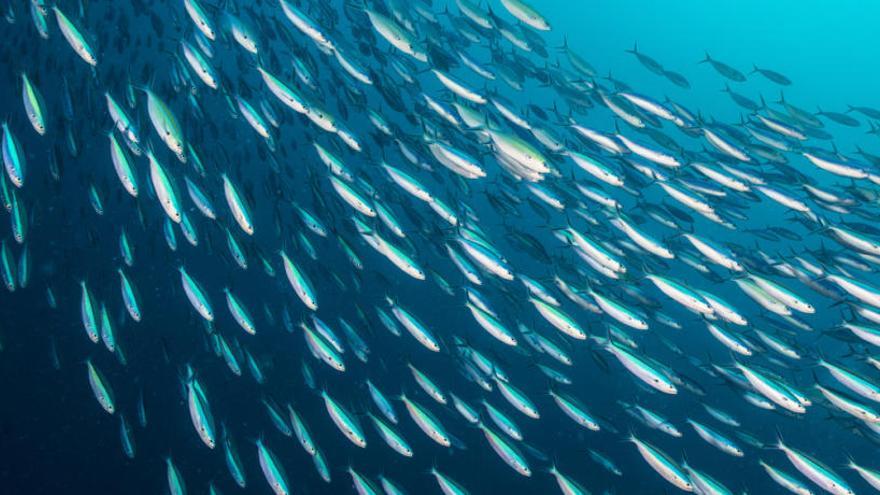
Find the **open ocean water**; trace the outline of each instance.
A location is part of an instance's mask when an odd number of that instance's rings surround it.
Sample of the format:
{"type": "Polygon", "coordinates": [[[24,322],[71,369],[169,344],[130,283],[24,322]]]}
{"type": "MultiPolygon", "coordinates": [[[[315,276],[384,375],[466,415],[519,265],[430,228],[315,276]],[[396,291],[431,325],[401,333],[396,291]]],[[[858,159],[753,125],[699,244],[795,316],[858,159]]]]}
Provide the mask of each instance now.
{"type": "Polygon", "coordinates": [[[0,385],[0,494],[443,493],[448,494],[869,493],[880,491],[880,226],[880,144],[876,29],[879,9],[864,2],[531,1],[235,0],[125,1],[5,0],[0,28],[2,147],[0,265],[0,385]]]}

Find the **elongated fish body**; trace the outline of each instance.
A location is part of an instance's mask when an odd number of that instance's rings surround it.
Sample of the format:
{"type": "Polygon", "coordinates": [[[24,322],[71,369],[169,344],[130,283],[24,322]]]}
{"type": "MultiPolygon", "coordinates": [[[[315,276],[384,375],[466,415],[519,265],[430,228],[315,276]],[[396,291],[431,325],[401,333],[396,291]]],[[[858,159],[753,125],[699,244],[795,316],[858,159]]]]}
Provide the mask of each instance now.
{"type": "Polygon", "coordinates": [[[118,142],[114,134],[110,133],[108,136],[110,141],[111,159],[115,170],[120,181],[127,192],[133,197],[137,197],[139,192],[137,175],[133,169],[127,153],[118,142]]]}
{"type": "Polygon", "coordinates": [[[820,358],[818,364],[825,369],[842,385],[861,396],[876,402],[880,402],[880,386],[872,382],[868,379],[845,368],[835,365],[820,358]]]}
{"type": "Polygon", "coordinates": [[[140,142],[140,138],[138,129],[123,107],[119,105],[110,93],[106,91],[105,96],[109,114],[119,132],[124,136],[128,143],[133,143],[136,147],[140,142]]]}
{"type": "Polygon", "coordinates": [[[423,62],[428,62],[427,54],[422,46],[412,35],[393,20],[382,14],[369,9],[366,12],[372,25],[376,32],[397,49],[418,61],[423,62]]]}
{"type": "Polygon", "coordinates": [[[620,175],[609,168],[609,166],[596,158],[572,151],[568,151],[568,156],[582,169],[598,179],[612,186],[619,187],[624,185],[624,180],[620,175]]]}
{"type": "Polygon", "coordinates": [[[588,237],[580,233],[573,229],[569,228],[568,232],[574,244],[588,254],[592,258],[596,260],[604,266],[618,273],[626,273],[626,268],[620,260],[601,245],[588,237]]]}
{"type": "Polygon", "coordinates": [[[474,318],[483,329],[490,335],[506,345],[513,346],[517,346],[517,340],[515,336],[496,318],[482,309],[468,302],[467,306],[474,318]]]}
{"type": "Polygon", "coordinates": [[[231,256],[239,267],[244,270],[248,269],[248,260],[244,250],[239,242],[228,229],[225,229],[226,239],[226,244],[231,256]]]}
{"type": "Polygon", "coordinates": [[[244,117],[246,121],[257,134],[267,140],[271,141],[272,137],[270,132],[270,128],[260,113],[250,102],[236,94],[235,99],[239,111],[244,117]]]}
{"type": "Polygon", "coordinates": [[[699,314],[709,317],[714,316],[714,309],[697,293],[679,283],[667,278],[655,275],[647,275],[647,279],[654,283],[659,290],[684,306],[688,309],[699,314]]]}
{"type": "Polygon", "coordinates": [[[863,302],[875,307],[880,307],[880,290],[866,283],[838,274],[829,274],[828,280],[840,287],[844,291],[863,302]]]}
{"type": "Polygon", "coordinates": [[[430,203],[434,199],[430,191],[417,180],[410,175],[403,171],[386,163],[383,167],[393,181],[405,191],[415,197],[423,201],[430,203]]]}
{"type": "Polygon", "coordinates": [[[649,328],[648,323],[639,315],[625,306],[607,297],[590,290],[590,294],[594,299],[599,307],[603,312],[619,322],[632,328],[640,330],[645,330],[649,328]]]}
{"type": "Polygon", "coordinates": [[[229,289],[223,289],[226,296],[227,306],[234,319],[245,332],[252,335],[256,334],[256,329],[252,318],[247,309],[229,289]]]}
{"type": "Polygon", "coordinates": [[[851,489],[845,480],[832,470],[811,457],[786,445],[780,440],[776,445],[785,455],[794,467],[802,474],[824,490],[834,495],[854,495],[855,492],[851,489]]]}
{"type": "Polygon", "coordinates": [[[696,292],[708,303],[714,311],[715,315],[728,322],[740,326],[744,326],[748,325],[748,320],[735,308],[729,303],[717,296],[706,291],[697,290],[696,292]]]}
{"type": "Polygon", "coordinates": [[[212,450],[216,445],[216,431],[213,416],[208,402],[203,390],[194,375],[187,378],[187,402],[192,422],[195,429],[203,443],[212,450]]]}
{"type": "MultiPolygon", "coordinates": [[[[276,403],[270,398],[264,397],[261,401],[274,427],[283,435],[288,437],[292,436],[293,432],[289,424],[288,424],[282,411],[276,403]]],[[[248,351],[247,355],[249,364],[249,367],[255,367],[252,363],[256,362],[248,351]]],[[[258,371],[255,375],[258,383],[262,383],[264,381],[258,377],[262,375],[262,371],[258,371]]]]}
{"type": "Polygon", "coordinates": [[[588,491],[571,478],[561,473],[554,464],[548,472],[553,476],[561,492],[565,495],[587,495],[591,492],[588,491]]]}
{"type": "MultiPolygon", "coordinates": [[[[19,287],[23,288],[27,288],[30,280],[31,270],[30,251],[27,246],[24,246],[22,250],[21,255],[19,258],[17,270],[18,282],[19,287]]],[[[10,269],[8,267],[2,270],[10,269]]]]}
{"type": "Polygon", "coordinates": [[[413,457],[413,450],[402,436],[390,426],[374,415],[370,414],[369,416],[373,423],[378,433],[389,447],[404,457],[413,457]]]}
{"type": "Polygon", "coordinates": [[[870,406],[866,405],[834,392],[818,384],[814,386],[834,407],[856,418],[869,423],[880,423],[880,414],[870,406]]]}
{"type": "Polygon", "coordinates": [[[260,49],[257,36],[250,24],[245,22],[237,16],[233,15],[227,11],[224,13],[225,21],[229,31],[236,43],[249,53],[253,55],[258,55],[260,49]]]}
{"type": "Polygon", "coordinates": [[[799,351],[791,346],[791,345],[776,337],[768,334],[759,330],[756,330],[756,334],[762,342],[768,346],[768,347],[782,355],[791,359],[798,360],[802,357],[799,351]]]}
{"type": "Polygon", "coordinates": [[[335,46],[332,40],[320,25],[313,20],[301,10],[291,3],[286,0],[279,0],[281,8],[284,14],[291,23],[304,34],[310,38],[321,47],[327,50],[334,50],[335,46]]]}
{"type": "Polygon", "coordinates": [[[187,495],[186,487],[183,479],[177,467],[170,456],[165,458],[166,464],[166,479],[169,491],[171,495],[187,495]]]}
{"type": "Polygon", "coordinates": [[[185,144],[183,133],[177,119],[171,110],[163,100],[150,89],[143,89],[147,97],[147,104],[148,114],[154,129],[160,138],[166,145],[178,158],[182,162],[186,161],[184,148],[185,144]]]}
{"type": "Polygon", "coordinates": [[[752,385],[757,392],[766,397],[776,404],[794,413],[802,414],[806,412],[806,408],[787,386],[762,373],[738,363],[736,363],[737,368],[741,371],[746,380],[752,385]]]}
{"type": "Polygon", "coordinates": [[[772,296],[754,283],[749,280],[743,279],[735,279],[735,283],[739,286],[742,291],[765,309],[780,316],[788,316],[792,314],[790,307],[772,296]]]}
{"type": "Polygon", "coordinates": [[[755,283],[758,286],[774,298],[782,302],[787,306],[793,309],[803,313],[811,314],[815,312],[815,308],[810,304],[797,295],[778,284],[768,279],[753,274],[749,276],[755,283]]]}
{"type": "Polygon", "coordinates": [[[288,409],[293,430],[300,444],[309,455],[315,455],[317,450],[310,431],[301,416],[293,407],[288,404],[288,409]]]}
{"type": "Polygon", "coordinates": [[[124,454],[130,459],[134,459],[136,454],[136,446],[134,438],[134,433],[131,425],[125,417],[120,413],[120,439],[123,449],[124,454]]]}
{"type": "Polygon", "coordinates": [[[480,424],[479,426],[490,446],[501,459],[519,474],[526,477],[530,477],[532,472],[525,458],[513,444],[503,437],[497,434],[485,425],[480,424]]]}
{"type": "Polygon", "coordinates": [[[390,479],[383,474],[380,474],[379,477],[380,484],[386,495],[406,495],[402,488],[395,482],[390,479]]]}
{"type": "Polygon", "coordinates": [[[391,423],[396,424],[398,423],[398,416],[390,401],[385,396],[370,380],[366,381],[370,395],[377,407],[382,413],[391,423]]]}
{"type": "Polygon", "coordinates": [[[702,439],[711,445],[728,454],[737,457],[743,457],[744,453],[740,447],[734,442],[712,428],[689,418],[688,422],[702,439]]]}
{"type": "Polygon", "coordinates": [[[237,485],[244,489],[247,485],[247,481],[245,471],[238,453],[237,446],[224,426],[223,433],[224,459],[231,476],[237,485]]]}
{"type": "Polygon", "coordinates": [[[704,495],[733,495],[733,492],[728,489],[718,481],[710,476],[691,467],[684,463],[683,467],[689,479],[693,486],[694,492],[704,495]]]}
{"type": "Polygon", "coordinates": [[[427,436],[440,445],[446,447],[451,447],[451,441],[443,425],[426,409],[419,404],[406,397],[406,395],[402,395],[400,399],[404,404],[411,418],[427,436]]]}
{"type": "Polygon", "coordinates": [[[440,352],[440,344],[427,327],[426,327],[411,313],[407,310],[399,306],[392,303],[392,314],[415,339],[426,348],[434,352],[440,352]]]}
{"type": "Polygon", "coordinates": [[[254,231],[254,227],[249,209],[235,186],[225,173],[222,176],[224,192],[227,204],[234,218],[242,230],[249,235],[253,235],[254,231]]]}
{"type": "Polygon", "coordinates": [[[637,414],[636,418],[643,422],[647,426],[662,432],[676,438],[680,438],[684,435],[675,425],[666,418],[651,410],[639,405],[632,406],[624,405],[628,412],[635,411],[637,414]]]}
{"type": "Polygon", "coordinates": [[[306,325],[300,325],[304,332],[304,338],[309,349],[316,358],[324,362],[332,368],[340,372],[344,372],[346,368],[343,358],[337,349],[332,345],[333,341],[326,339],[320,335],[313,332],[306,325]]]}
{"type": "Polygon", "coordinates": [[[21,76],[22,82],[22,94],[25,112],[34,130],[40,135],[46,134],[46,118],[45,105],[42,97],[39,91],[31,82],[26,73],[22,72],[21,76]]]}
{"type": "Polygon", "coordinates": [[[810,489],[791,475],[772,466],[766,463],[762,460],[760,464],[764,469],[773,481],[790,492],[799,495],[814,495],[810,489]]]}
{"type": "Polygon", "coordinates": [[[429,144],[429,149],[435,158],[442,164],[455,173],[467,179],[478,179],[487,176],[486,172],[476,159],[457,149],[447,144],[438,141],[429,144]]]}
{"type": "Polygon", "coordinates": [[[622,476],[623,472],[619,469],[613,461],[604,454],[600,452],[593,449],[589,449],[588,453],[593,460],[598,463],[602,466],[608,471],[618,476],[622,476]]]}
{"type": "Polygon", "coordinates": [[[586,339],[586,333],[582,328],[575,320],[558,308],[548,304],[540,299],[530,298],[529,300],[535,307],[538,311],[551,325],[567,335],[573,338],[580,340],[586,339]]]}
{"type": "Polygon", "coordinates": [[[713,146],[720,151],[742,162],[751,162],[752,160],[750,156],[743,149],[727,139],[707,128],[702,129],[706,140],[713,146]]]}
{"type": "Polygon", "coordinates": [[[155,195],[166,214],[171,221],[175,223],[181,223],[183,214],[181,209],[181,205],[174,185],[171,178],[167,173],[164,166],[158,160],[149,149],[147,154],[150,164],[150,174],[151,182],[155,195]]]}
{"type": "Polygon", "coordinates": [[[185,59],[193,71],[205,85],[212,89],[218,89],[219,85],[218,76],[209,61],[205,59],[200,50],[194,47],[184,39],[181,43],[181,49],[185,59]]]}
{"type": "Polygon", "coordinates": [[[597,421],[587,410],[572,397],[551,391],[550,392],[551,396],[562,411],[569,417],[578,424],[592,431],[599,431],[601,428],[597,421]]]}
{"type": "Polygon", "coordinates": [[[634,436],[630,436],[629,441],[635,444],[639,452],[645,461],[663,478],[674,486],[686,492],[694,492],[694,486],[685,472],[673,461],[664,453],[655,447],[638,439],[634,436]]]}
{"type": "Polygon", "coordinates": [[[425,272],[419,264],[410,256],[402,250],[377,234],[373,234],[370,240],[375,243],[374,248],[382,254],[398,268],[406,274],[417,280],[425,280],[425,272]]]}
{"type": "Polygon", "coordinates": [[[88,374],[88,380],[94,396],[103,409],[109,414],[114,414],[116,410],[115,400],[113,391],[109,383],[99,369],[88,359],[86,363],[88,374]]]}
{"type": "Polygon", "coordinates": [[[198,314],[207,321],[210,322],[214,320],[214,314],[211,303],[207,295],[202,288],[199,283],[192,278],[183,266],[179,266],[178,270],[181,276],[181,282],[185,293],[189,301],[198,314]]]}
{"type": "Polygon", "coordinates": [[[301,114],[306,114],[308,110],[306,102],[301,95],[292,88],[261,67],[257,67],[258,70],[266,86],[274,96],[286,106],[301,114]]]}
{"type": "Polygon", "coordinates": [[[206,37],[213,42],[216,38],[216,32],[214,24],[201,4],[200,0],[183,0],[184,6],[187,13],[197,29],[206,37]]]}
{"type": "Polygon", "coordinates": [[[289,495],[290,493],[286,472],[278,459],[272,451],[264,444],[262,440],[257,440],[256,445],[259,464],[265,478],[271,489],[275,495],[289,495]]]}
{"type": "Polygon", "coordinates": [[[728,249],[718,246],[706,239],[690,234],[685,234],[684,237],[702,254],[712,262],[736,272],[740,272],[744,270],[741,264],[735,259],[733,255],[728,249]]]}
{"type": "Polygon", "coordinates": [[[496,379],[496,384],[503,397],[516,409],[525,415],[533,419],[540,419],[539,411],[532,401],[521,391],[512,385],[500,379],[496,379]]]}
{"type": "Polygon", "coordinates": [[[546,19],[536,10],[523,0],[502,0],[502,4],[511,14],[522,22],[537,30],[544,31],[549,31],[551,27],[546,19]]]}
{"type": "Polygon", "coordinates": [[[329,395],[326,391],[322,391],[321,396],[324,401],[326,409],[337,428],[355,445],[362,448],[366,448],[367,442],[360,425],[352,415],[329,395]]]}
{"type": "Polygon", "coordinates": [[[184,214],[181,219],[180,226],[181,231],[184,237],[191,246],[196,247],[198,246],[198,234],[193,223],[190,221],[190,217],[184,214]]]}
{"type": "Polygon", "coordinates": [[[316,332],[332,346],[335,351],[341,354],[345,353],[345,348],[342,341],[333,329],[322,320],[316,316],[312,315],[313,326],[316,332]]]}
{"type": "Polygon", "coordinates": [[[406,364],[410,370],[413,377],[417,384],[433,399],[439,403],[444,405],[447,403],[447,399],[446,395],[438,385],[430,378],[410,363],[406,364]]]}
{"type": "Polygon", "coordinates": [[[509,281],[514,279],[515,275],[505,260],[502,259],[484,245],[465,238],[459,238],[459,244],[470,259],[476,263],[487,272],[500,278],[509,281]]]}
{"type": "Polygon", "coordinates": [[[32,1],[30,4],[31,17],[36,28],[41,38],[45,40],[49,39],[50,33],[47,18],[47,10],[45,5],[40,5],[36,2],[32,1]]]}
{"type": "Polygon", "coordinates": [[[212,202],[199,185],[192,181],[188,176],[184,178],[188,194],[190,198],[196,206],[199,211],[207,218],[212,220],[216,220],[216,213],[212,202]]]}
{"type": "Polygon", "coordinates": [[[708,322],[707,328],[712,336],[714,337],[726,347],[732,351],[744,356],[752,356],[753,352],[751,346],[746,342],[737,336],[723,328],[708,322]]]}
{"type": "Polygon", "coordinates": [[[430,472],[434,477],[437,483],[444,495],[469,495],[469,492],[464,487],[454,480],[446,475],[440,472],[436,468],[432,468],[430,472]]]}
{"type": "Polygon", "coordinates": [[[94,302],[90,291],[85,281],[80,281],[81,293],[81,301],[80,306],[83,325],[90,340],[94,343],[98,343],[100,339],[98,319],[96,315],[94,302]]]}
{"type": "Polygon", "coordinates": [[[616,357],[623,366],[638,379],[655,389],[666,394],[674,395],[678,392],[677,388],[673,382],[658,368],[642,358],[616,343],[611,341],[606,344],[606,350],[616,357]]]}
{"type": "Polygon", "coordinates": [[[112,320],[107,312],[106,306],[102,304],[100,311],[101,324],[100,327],[101,340],[104,344],[107,350],[112,353],[116,351],[116,331],[112,320]]]}
{"type": "Polygon", "coordinates": [[[313,311],[318,309],[317,299],[311,283],[304,273],[294,264],[283,250],[280,253],[287,278],[294,291],[306,307],[313,311]]]}
{"type": "Polygon", "coordinates": [[[19,142],[10,129],[8,123],[4,122],[2,125],[3,134],[2,139],[2,156],[6,172],[11,183],[16,187],[20,188],[24,185],[26,166],[25,156],[22,152],[19,142]]]}
{"type": "Polygon", "coordinates": [[[855,471],[870,485],[876,490],[880,490],[880,474],[875,470],[864,467],[857,464],[854,461],[850,460],[847,466],[855,471]]]}
{"type": "Polygon", "coordinates": [[[369,479],[359,473],[349,466],[347,470],[352,479],[352,482],[356,492],[359,495],[382,495],[369,479]]]}
{"type": "Polygon", "coordinates": [[[462,399],[451,393],[451,397],[455,408],[464,419],[470,423],[475,425],[480,422],[479,413],[475,409],[462,399]]]}
{"type": "Polygon", "coordinates": [[[97,57],[95,52],[79,29],[70,20],[57,6],[52,6],[58,26],[67,42],[78,56],[88,64],[92,66],[96,66],[98,62],[97,57]]]}
{"type": "Polygon", "coordinates": [[[331,176],[330,179],[332,186],[341,199],[355,210],[367,217],[374,217],[377,215],[371,201],[365,197],[351,186],[335,176],[331,176]]]}

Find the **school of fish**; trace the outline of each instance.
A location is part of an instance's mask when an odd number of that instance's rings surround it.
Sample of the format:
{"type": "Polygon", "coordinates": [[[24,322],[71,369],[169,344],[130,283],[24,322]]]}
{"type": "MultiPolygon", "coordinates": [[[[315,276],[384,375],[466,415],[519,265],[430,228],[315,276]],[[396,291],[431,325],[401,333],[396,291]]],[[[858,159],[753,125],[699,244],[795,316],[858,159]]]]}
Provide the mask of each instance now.
{"type": "MultiPolygon", "coordinates": [[[[68,349],[60,332],[49,341],[53,366],[87,387],[119,433],[122,455],[140,462],[164,462],[169,493],[303,493],[307,478],[324,480],[327,494],[479,493],[474,478],[449,460],[469,453],[521,480],[522,493],[615,493],[616,488],[581,475],[589,463],[617,479],[644,479],[645,493],[767,493],[736,473],[745,465],[758,467],[778,493],[847,495],[880,491],[880,461],[872,453],[880,443],[880,287],[880,156],[837,148],[833,132],[865,125],[877,135],[880,110],[867,107],[811,112],[788,101],[756,101],[737,88],[753,79],[785,89],[793,81],[765,67],[745,73],[707,54],[691,68],[715,77],[743,118],[730,124],[600,73],[525,0],[259,0],[10,1],[3,26],[4,100],[13,103],[2,124],[1,198],[12,232],[0,239],[0,274],[7,291],[44,291],[47,306],[69,318],[91,350],[83,355],[68,349]],[[40,249],[28,243],[48,217],[77,212],[76,224],[104,265],[83,267],[68,257],[56,271],[41,270],[40,249]],[[143,460],[135,445],[153,421],[187,421],[192,435],[167,439],[167,456],[143,460]],[[835,442],[861,454],[816,457],[821,445],[785,439],[812,418],[833,426],[835,442]],[[224,460],[207,488],[187,481],[198,461],[173,454],[179,442],[203,443],[203,455],[224,460]],[[177,387],[150,391],[128,371],[132,361],[151,361],[174,369],[177,387]],[[226,379],[245,381],[259,396],[246,426],[230,417],[226,379]],[[172,307],[191,313],[157,340],[155,325],[172,307]],[[150,409],[153,394],[177,395],[177,409],[150,409]],[[604,446],[621,440],[631,445],[632,459],[614,458],[604,446]],[[384,469],[380,472],[351,461],[365,449],[384,469]],[[730,469],[702,466],[710,452],[723,454],[730,469]],[[578,456],[556,452],[561,436],[576,444],[578,456]],[[139,64],[140,51],[151,52],[164,63],[139,64]],[[395,472],[422,472],[408,487],[395,472]],[[688,415],[666,412],[676,401],[688,415]],[[594,393],[611,376],[617,385],[594,393]]],[[[628,51],[646,70],[685,90],[691,82],[636,47],[628,51]]]]}

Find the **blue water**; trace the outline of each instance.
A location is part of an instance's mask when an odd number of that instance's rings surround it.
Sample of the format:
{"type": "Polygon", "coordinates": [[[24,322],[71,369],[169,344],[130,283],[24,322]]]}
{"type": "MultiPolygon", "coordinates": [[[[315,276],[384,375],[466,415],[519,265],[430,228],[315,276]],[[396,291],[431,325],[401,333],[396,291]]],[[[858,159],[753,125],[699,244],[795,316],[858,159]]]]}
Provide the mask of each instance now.
{"type": "MultiPolygon", "coordinates": [[[[15,3],[16,23],[1,23],[0,115],[7,118],[28,159],[27,185],[16,193],[28,210],[27,248],[33,264],[29,285],[0,297],[0,385],[0,493],[168,493],[164,457],[172,456],[191,493],[207,493],[211,481],[224,493],[241,492],[229,476],[220,446],[211,452],[197,438],[179,384],[184,365],[192,363],[209,394],[213,416],[233,433],[249,479],[246,493],[271,493],[261,474],[252,440],[262,436],[286,469],[293,493],[353,493],[348,465],[373,479],[383,472],[411,493],[440,493],[428,471],[433,465],[474,493],[556,493],[558,489],[546,470],[552,463],[594,493],[674,493],[624,440],[629,431],[718,479],[736,493],[781,493],[757,463],[760,458],[790,473],[797,473],[778,451],[748,446],[743,460],[729,457],[700,440],[684,420],[689,416],[710,424],[701,403],[722,409],[742,421],[742,430],[771,446],[779,429],[789,443],[842,473],[859,494],[871,489],[844,466],[848,455],[872,468],[877,444],[853,432],[852,424],[810,390],[814,403],[805,417],[762,411],[742,400],[740,392],[693,366],[686,357],[729,366],[731,354],[705,332],[705,323],[640,279],[630,280],[685,327],[677,332],[654,322],[649,333],[629,332],[651,356],[700,384],[707,397],[682,392],[674,398],[646,391],[606,351],[570,339],[564,344],[576,364],[563,370],[575,383],[564,389],[619,431],[592,433],[577,426],[562,414],[546,393],[550,381],[533,366],[537,362],[563,368],[552,360],[505,348],[480,329],[464,306],[464,279],[449,261],[443,244],[455,234],[427,207],[400,193],[375,164],[382,157],[414,174],[448,204],[467,203],[512,266],[551,287],[556,272],[572,282],[582,279],[565,264],[545,265],[505,238],[507,225],[537,236],[551,255],[579,263],[554,237],[554,229],[565,226],[566,216],[553,211],[547,220],[524,204],[518,217],[503,218],[485,199],[504,175],[489,154],[480,157],[491,176],[460,189],[444,167],[432,174],[411,167],[393,144],[381,148],[372,139],[364,112],[349,104],[346,125],[359,135],[367,150],[359,155],[341,146],[333,150],[386,197],[411,236],[420,265],[442,274],[457,294],[450,298],[434,282],[409,279],[364,243],[350,227],[352,210],[335,195],[310,143],[335,140],[275,101],[253,69],[256,62],[230,40],[218,43],[216,65],[225,80],[251,100],[270,99],[283,121],[275,136],[282,173],[273,175],[266,145],[241,118],[232,119],[225,99],[202,86],[204,116],[201,120],[169,83],[167,50],[177,51],[180,36],[193,30],[180,1],[149,4],[92,0],[83,24],[100,50],[96,75],[69,49],[50,14],[51,40],[38,39],[24,2],[15,3]],[[177,252],[170,251],[162,234],[164,214],[146,190],[149,177],[146,159],[135,159],[143,194],[135,201],[122,190],[108,157],[105,90],[123,101],[127,70],[135,84],[152,84],[171,105],[206,165],[219,224],[200,216],[186,196],[182,175],[194,176],[190,165],[180,164],[156,138],[139,93],[137,120],[172,174],[201,241],[191,247],[177,228],[177,252]],[[533,477],[522,479],[494,454],[480,432],[418,390],[405,366],[409,362],[476,407],[484,396],[515,418],[529,443],[548,455],[550,462],[531,460],[533,477]],[[285,331],[280,312],[287,306],[294,326],[310,314],[291,291],[276,253],[282,247],[304,267],[320,298],[319,316],[337,329],[340,316],[353,324],[372,350],[368,364],[346,353],[347,373],[335,373],[309,355],[298,329],[285,331]],[[445,450],[427,439],[395,401],[401,431],[417,454],[406,460],[385,447],[364,413],[375,410],[363,383],[368,377],[390,396],[405,392],[433,411],[467,450],[445,450]],[[496,392],[484,394],[454,369],[453,334],[496,359],[541,410],[537,422],[518,413],[496,392]],[[182,263],[209,293],[220,332],[241,342],[261,364],[268,382],[258,386],[241,360],[243,375],[236,378],[210,349],[207,331],[182,292],[177,269],[182,263]],[[297,406],[331,468],[332,482],[325,485],[296,441],[275,431],[260,400],[265,397],[297,406]],[[96,300],[107,302],[128,361],[126,365],[85,337],[80,316],[80,280],[86,280],[96,300]],[[374,316],[387,294],[400,302],[443,339],[444,353],[429,353],[407,334],[392,337],[374,316]],[[289,203],[294,200],[346,235],[366,267],[354,271],[332,233],[328,239],[310,235],[320,260],[311,261],[294,236],[307,230],[296,220],[289,203]],[[303,360],[313,369],[317,383],[359,416],[370,446],[364,450],[351,445],[329,420],[320,397],[302,379],[303,360]],[[137,455],[129,461],[120,447],[119,417],[106,414],[92,397],[84,363],[91,357],[114,388],[118,409],[134,427],[137,455]],[[119,300],[119,230],[126,226],[136,263],[125,271],[139,289],[144,321],[132,323],[119,300]],[[226,170],[249,195],[257,234],[247,241],[228,213],[218,176],[226,170]],[[39,87],[48,107],[50,131],[42,138],[32,131],[21,107],[20,71],[24,69],[39,87]],[[633,422],[616,401],[637,402],[670,418],[685,436],[677,440],[633,422]],[[226,310],[222,287],[231,287],[247,305],[259,329],[253,338],[242,333],[226,310]],[[239,270],[228,256],[222,224],[248,246],[250,269],[239,270]],[[75,121],[62,122],[60,74],[66,77],[73,91],[75,121]],[[587,457],[589,447],[605,452],[625,473],[615,478],[587,457]],[[96,184],[104,202],[104,215],[96,214],[86,192],[96,184]],[[135,407],[143,393],[148,427],[137,427],[135,407]],[[69,125],[76,136],[79,156],[70,156],[64,130],[69,125]],[[274,264],[275,278],[263,274],[255,247],[274,264]],[[61,181],[50,177],[48,154],[61,162],[61,181]],[[657,337],[672,340],[686,355],[677,357],[657,337]],[[53,369],[49,343],[57,348],[61,370],[53,369]],[[282,181],[284,198],[276,197],[267,186],[282,181]],[[58,309],[48,308],[46,287],[54,291],[58,309]]],[[[804,109],[845,111],[848,105],[876,106],[876,9],[849,0],[830,5],[748,1],[716,5],[698,1],[533,1],[554,27],[545,37],[549,48],[563,40],[597,69],[660,101],[666,96],[707,117],[734,124],[746,113],[721,92],[725,80],[701,60],[706,52],[747,74],[753,64],[783,73],[793,81],[784,98],[804,109]],[[640,50],[690,80],[687,91],[646,70],[627,50],[637,42],[640,50]]],[[[783,208],[764,198],[732,232],[698,218],[698,233],[716,240],[783,256],[819,248],[819,236],[783,208]],[[767,241],[745,231],[781,224],[804,236],[805,241],[767,241]]],[[[850,354],[846,344],[823,334],[842,322],[842,308],[791,279],[777,278],[816,305],[818,314],[805,317],[814,332],[792,331],[792,338],[808,353],[803,362],[775,371],[806,392],[814,383],[812,362],[819,350],[875,379],[879,375],[850,354]]],[[[493,280],[485,290],[510,329],[518,321],[563,340],[532,308],[521,285],[493,280]]],[[[723,271],[719,284],[680,263],[669,262],[665,274],[721,296],[759,322],[761,313],[723,271]]],[[[338,114],[337,67],[300,33],[292,34],[317,62],[324,107],[338,114]]],[[[878,136],[865,134],[868,119],[860,117],[861,127],[852,129],[825,121],[839,151],[852,155],[856,145],[880,155],[878,136]]],[[[729,85],[752,99],[778,100],[779,86],[753,75],[747,83],[729,85]]],[[[391,111],[373,91],[367,101],[408,136],[421,137],[421,127],[391,111]]],[[[501,93],[520,104],[551,105],[548,90],[529,83],[521,96],[499,83],[501,93]]],[[[565,299],[564,308],[591,334],[602,336],[609,319],[582,311],[565,299]]],[[[846,186],[849,181],[818,171],[799,157],[790,163],[821,187],[846,186]]],[[[575,120],[613,133],[609,112],[595,109],[575,120]]],[[[293,80],[287,53],[264,60],[288,81],[293,80]]],[[[235,5],[271,13],[284,24],[275,2],[239,2],[235,5]]],[[[352,36],[340,2],[327,2],[341,20],[335,36],[352,36]]],[[[652,235],[680,247],[674,231],[648,222],[652,235]]],[[[427,73],[419,75],[427,94],[443,95],[442,87],[427,73]]],[[[628,265],[638,269],[640,255],[651,268],[664,266],[646,255],[627,254],[628,265]]],[[[696,152],[702,146],[671,129],[668,133],[696,152]]],[[[644,201],[661,204],[663,194],[650,185],[644,201]]],[[[391,76],[391,70],[363,57],[361,62],[391,76]]],[[[17,260],[23,249],[4,233],[17,260]]],[[[493,10],[510,23],[513,19],[494,1],[493,10]]],[[[733,437],[734,429],[716,422],[711,425],[733,437]]],[[[410,109],[417,95],[401,91],[410,109]]],[[[635,212],[635,202],[626,197],[625,211],[635,212]]],[[[64,11],[77,12],[76,2],[65,2],[64,11]]],[[[862,279],[878,282],[873,270],[862,279]]]]}

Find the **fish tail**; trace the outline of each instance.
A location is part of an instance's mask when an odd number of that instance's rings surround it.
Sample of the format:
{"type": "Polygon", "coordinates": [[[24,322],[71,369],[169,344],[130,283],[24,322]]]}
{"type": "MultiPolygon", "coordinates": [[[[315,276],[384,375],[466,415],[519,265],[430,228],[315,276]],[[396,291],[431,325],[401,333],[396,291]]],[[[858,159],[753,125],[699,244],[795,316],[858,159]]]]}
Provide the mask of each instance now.
{"type": "Polygon", "coordinates": [[[784,93],[781,89],[779,99],[776,103],[781,104],[785,104],[786,102],[784,97],[784,93]]]}
{"type": "Polygon", "coordinates": [[[568,49],[567,36],[568,35],[564,35],[562,45],[556,47],[557,50],[564,51],[568,49]]]}

